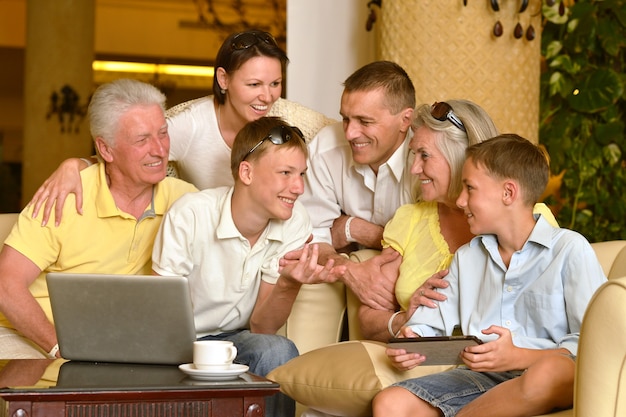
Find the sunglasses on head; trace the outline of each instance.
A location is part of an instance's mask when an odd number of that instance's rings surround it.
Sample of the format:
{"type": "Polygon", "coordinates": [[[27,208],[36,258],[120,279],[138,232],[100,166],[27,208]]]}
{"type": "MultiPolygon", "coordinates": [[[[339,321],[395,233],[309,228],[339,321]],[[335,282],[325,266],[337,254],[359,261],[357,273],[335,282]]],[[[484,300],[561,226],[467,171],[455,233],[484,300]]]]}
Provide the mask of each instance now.
{"type": "Polygon", "coordinates": [[[466,129],[463,123],[454,112],[452,108],[448,103],[444,102],[435,102],[431,108],[431,114],[436,120],[443,121],[449,120],[454,126],[463,131],[466,132],[466,129]]]}
{"type": "Polygon", "coordinates": [[[304,140],[304,136],[299,128],[294,126],[289,126],[279,125],[281,126],[276,126],[271,129],[266,137],[265,137],[255,145],[247,152],[246,157],[255,151],[261,144],[267,140],[270,140],[273,144],[277,145],[281,145],[291,140],[295,133],[296,137],[300,139],[300,140],[304,140]]]}
{"type": "Polygon", "coordinates": [[[271,34],[267,32],[243,32],[236,35],[233,39],[231,45],[232,50],[240,50],[247,49],[261,42],[265,43],[272,46],[277,46],[277,42],[271,34]]]}

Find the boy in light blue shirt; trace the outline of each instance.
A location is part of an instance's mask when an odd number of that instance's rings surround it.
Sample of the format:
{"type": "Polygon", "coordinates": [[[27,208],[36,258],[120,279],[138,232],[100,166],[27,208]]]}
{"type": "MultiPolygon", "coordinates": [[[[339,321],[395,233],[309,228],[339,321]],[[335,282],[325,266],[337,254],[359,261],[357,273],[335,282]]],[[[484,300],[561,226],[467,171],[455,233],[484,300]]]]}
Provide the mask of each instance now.
{"type": "MultiPolygon", "coordinates": [[[[465,365],[450,371],[399,382],[379,393],[373,402],[374,416],[532,416],[572,406],[575,358],[582,319],[590,298],[606,278],[592,248],[585,238],[576,232],[551,226],[540,216],[533,216],[533,206],[545,188],[549,173],[547,160],[538,147],[518,136],[509,134],[500,136],[468,148],[463,171],[464,188],[456,203],[466,214],[470,229],[477,237],[457,251],[446,278],[451,283],[443,292],[448,298],[435,309],[420,307],[401,331],[404,337],[451,335],[454,327],[459,324],[464,334],[480,336],[486,343],[466,348],[460,355],[465,365]]],[[[422,363],[426,357],[400,349],[388,349],[387,353],[395,367],[402,370],[410,369],[422,363]]]]}

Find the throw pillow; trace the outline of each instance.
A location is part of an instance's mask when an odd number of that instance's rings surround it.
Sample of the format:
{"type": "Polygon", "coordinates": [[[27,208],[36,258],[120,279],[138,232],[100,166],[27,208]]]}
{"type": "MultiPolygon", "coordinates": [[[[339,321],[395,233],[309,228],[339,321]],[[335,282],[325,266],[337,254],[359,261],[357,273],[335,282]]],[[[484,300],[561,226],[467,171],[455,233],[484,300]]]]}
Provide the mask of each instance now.
{"type": "Polygon", "coordinates": [[[331,345],[308,352],[269,372],[268,378],[280,384],[281,391],[298,402],[319,411],[338,416],[352,416],[356,417],[371,416],[371,401],[380,390],[398,381],[443,371],[451,368],[451,366],[428,366],[418,367],[406,372],[399,371],[392,366],[385,353],[386,344],[372,341],[349,341],[331,345]]]}

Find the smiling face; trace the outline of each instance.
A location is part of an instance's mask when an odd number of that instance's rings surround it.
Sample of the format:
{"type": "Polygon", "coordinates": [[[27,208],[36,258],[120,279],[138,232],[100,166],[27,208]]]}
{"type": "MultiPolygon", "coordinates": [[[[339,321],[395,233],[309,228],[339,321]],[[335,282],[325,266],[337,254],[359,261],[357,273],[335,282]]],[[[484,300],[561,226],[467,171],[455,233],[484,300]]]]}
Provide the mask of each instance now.
{"type": "Polygon", "coordinates": [[[377,173],[379,167],[387,161],[404,141],[411,121],[412,109],[405,109],[394,115],[386,105],[384,91],[381,87],[375,90],[346,92],[342,95],[340,112],[342,116],[345,136],[350,144],[354,161],[360,164],[368,165],[377,173]]]}
{"type": "Polygon", "coordinates": [[[458,207],[462,209],[467,217],[470,230],[474,235],[485,234],[492,234],[497,232],[493,227],[494,222],[493,219],[498,217],[499,208],[503,205],[503,196],[504,192],[503,181],[498,180],[489,175],[487,170],[482,166],[476,166],[471,158],[464,163],[462,174],[463,182],[463,189],[456,202],[458,207]]]}
{"type": "Polygon", "coordinates": [[[305,154],[298,147],[287,147],[280,145],[273,145],[259,158],[252,163],[245,161],[241,164],[251,164],[250,179],[251,195],[255,201],[256,213],[264,216],[268,219],[277,219],[286,220],[291,217],[295,201],[304,191],[304,177],[307,167],[305,154]]]}
{"type": "Polygon", "coordinates": [[[227,103],[238,117],[246,123],[267,115],[275,101],[280,97],[282,90],[282,78],[281,63],[278,59],[265,56],[259,56],[247,60],[241,67],[227,75],[223,68],[218,68],[219,85],[227,91],[226,99],[227,103]]]}
{"type": "Polygon", "coordinates": [[[434,131],[425,126],[421,126],[416,130],[412,139],[409,145],[411,150],[415,155],[414,161],[411,167],[411,174],[418,177],[421,190],[421,196],[424,201],[433,201],[451,205],[454,205],[454,201],[449,201],[448,192],[450,185],[451,172],[449,163],[437,146],[438,139],[442,136],[442,133],[434,131]]]}
{"type": "Polygon", "coordinates": [[[163,179],[166,174],[170,142],[166,123],[163,111],[158,104],[146,106],[138,105],[132,107],[120,117],[118,126],[112,146],[106,145],[102,139],[96,141],[101,155],[108,165],[107,171],[112,178],[121,179],[126,186],[141,187],[154,185],[163,179]]]}

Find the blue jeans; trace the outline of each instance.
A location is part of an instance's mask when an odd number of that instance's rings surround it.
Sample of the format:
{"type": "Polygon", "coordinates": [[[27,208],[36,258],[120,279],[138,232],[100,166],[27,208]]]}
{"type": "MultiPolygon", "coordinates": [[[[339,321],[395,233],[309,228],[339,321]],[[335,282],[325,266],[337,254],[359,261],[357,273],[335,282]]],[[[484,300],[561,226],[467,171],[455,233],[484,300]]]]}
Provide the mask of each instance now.
{"type": "MultiPolygon", "coordinates": [[[[199,340],[228,340],[233,342],[237,349],[237,355],[234,362],[249,366],[249,372],[257,375],[264,376],[277,367],[298,356],[299,352],[293,342],[283,336],[251,333],[248,329],[213,335],[205,336],[199,340]]],[[[293,417],[295,413],[295,402],[284,394],[280,393],[266,398],[266,417],[293,417]]]]}

